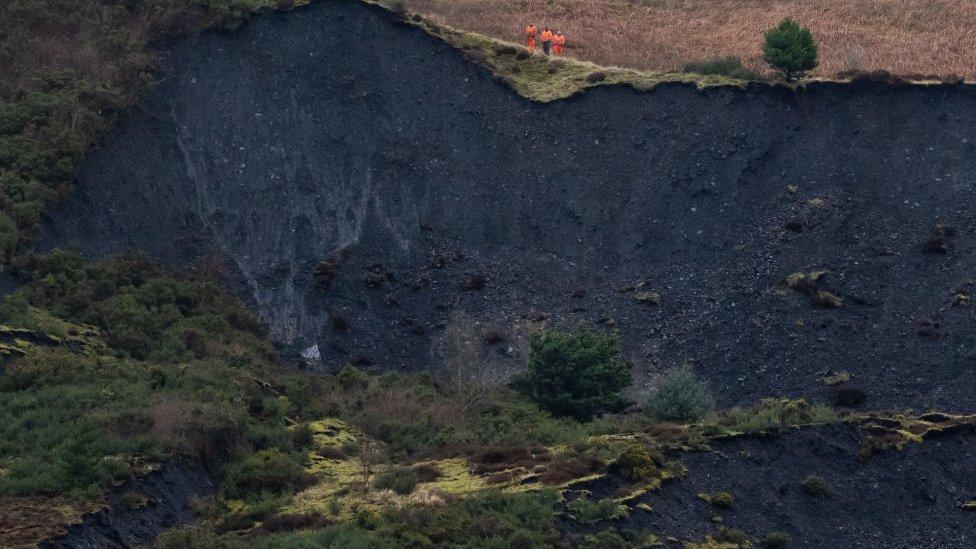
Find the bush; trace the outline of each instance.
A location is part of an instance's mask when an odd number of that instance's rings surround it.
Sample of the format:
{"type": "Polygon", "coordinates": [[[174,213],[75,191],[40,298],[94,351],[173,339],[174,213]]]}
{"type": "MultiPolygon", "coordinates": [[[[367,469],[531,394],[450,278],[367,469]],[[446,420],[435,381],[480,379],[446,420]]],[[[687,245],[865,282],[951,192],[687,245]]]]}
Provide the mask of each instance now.
{"type": "Polygon", "coordinates": [[[417,475],[413,468],[396,466],[378,477],[374,483],[374,487],[381,490],[386,489],[390,489],[400,495],[407,495],[412,493],[417,483],[417,475]]]}
{"type": "Polygon", "coordinates": [[[824,478],[818,475],[810,474],[801,481],[800,486],[803,491],[812,497],[819,498],[830,496],[832,494],[832,490],[824,478]]]}
{"type": "Polygon", "coordinates": [[[256,452],[231,465],[226,475],[225,488],[227,495],[232,498],[252,499],[264,493],[279,494],[296,491],[310,485],[313,479],[296,459],[276,449],[272,448],[256,452]]]}
{"type": "Polygon", "coordinates": [[[705,418],[713,408],[713,401],[707,390],[695,377],[688,367],[683,367],[666,376],[658,388],[648,401],[648,409],[653,417],[661,420],[676,421],[696,421],[705,418]]]}
{"type": "Polygon", "coordinates": [[[744,433],[774,432],[792,426],[812,424],[816,425],[837,422],[838,416],[836,412],[823,404],[817,403],[810,403],[803,399],[763,399],[759,405],[747,408],[735,407],[725,412],[715,419],[715,427],[723,430],[744,433]]]}
{"type": "Polygon", "coordinates": [[[598,83],[604,81],[607,77],[607,73],[603,71],[595,71],[589,74],[588,74],[586,78],[587,82],[592,83],[598,83]]]}
{"type": "Polygon", "coordinates": [[[575,332],[551,331],[536,335],[531,342],[532,351],[528,371],[518,378],[515,384],[518,390],[538,403],[544,409],[559,416],[571,416],[582,421],[587,421],[607,411],[618,411],[624,408],[625,402],[618,393],[631,383],[630,365],[618,359],[618,343],[616,338],[581,328],[575,332]]]}
{"type": "Polygon", "coordinates": [[[747,534],[741,530],[722,526],[719,530],[713,537],[713,540],[721,544],[730,544],[740,548],[750,548],[751,546],[747,534]]]}
{"type": "Polygon", "coordinates": [[[627,507],[610,498],[606,498],[595,501],[591,500],[584,496],[582,496],[567,504],[567,507],[575,521],[584,524],[592,524],[604,520],[612,520],[625,517],[629,514],[627,507]]]}
{"type": "Polygon", "coordinates": [[[627,480],[636,481],[647,479],[655,475],[657,471],[653,457],[647,449],[638,444],[634,443],[627,446],[623,451],[611,465],[611,470],[619,474],[627,480]]]}
{"type": "Polygon", "coordinates": [[[720,491],[712,494],[700,493],[698,497],[716,507],[723,508],[730,508],[733,503],[733,498],[730,492],[724,491],[720,491]]]}
{"type": "Polygon", "coordinates": [[[786,18],[776,27],[766,32],[763,46],[764,60],[774,69],[782,74],[787,80],[792,81],[818,66],[818,49],[809,28],[799,26],[792,18],[786,18]]]}
{"type": "Polygon", "coordinates": [[[695,73],[705,75],[716,75],[745,80],[758,80],[759,76],[754,72],[743,66],[741,59],[737,56],[719,58],[696,62],[692,62],[685,64],[684,69],[685,72],[695,73]]]}

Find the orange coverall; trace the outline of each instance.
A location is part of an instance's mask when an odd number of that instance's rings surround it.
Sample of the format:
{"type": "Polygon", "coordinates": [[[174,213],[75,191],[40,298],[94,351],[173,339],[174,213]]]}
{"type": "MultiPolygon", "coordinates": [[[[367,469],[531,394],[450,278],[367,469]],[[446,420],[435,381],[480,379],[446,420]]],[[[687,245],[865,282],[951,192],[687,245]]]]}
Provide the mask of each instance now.
{"type": "Polygon", "coordinates": [[[530,53],[534,53],[536,48],[536,41],[535,37],[536,35],[537,29],[535,25],[528,25],[525,29],[526,41],[526,45],[530,52],[530,53]]]}
{"type": "Polygon", "coordinates": [[[552,43],[553,35],[551,31],[545,30],[541,33],[540,38],[543,44],[544,53],[547,55],[549,54],[549,47],[552,43]]]}
{"type": "Polygon", "coordinates": [[[556,55],[562,55],[564,50],[564,46],[566,38],[563,34],[557,33],[553,38],[553,53],[556,55]]]}

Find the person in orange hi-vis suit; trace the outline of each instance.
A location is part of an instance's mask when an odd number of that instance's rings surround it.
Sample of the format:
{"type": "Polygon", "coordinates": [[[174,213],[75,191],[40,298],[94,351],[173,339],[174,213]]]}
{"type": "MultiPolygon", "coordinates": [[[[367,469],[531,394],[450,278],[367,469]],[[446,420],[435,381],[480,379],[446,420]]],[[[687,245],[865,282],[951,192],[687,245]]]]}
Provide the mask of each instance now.
{"type": "Polygon", "coordinates": [[[562,55],[564,51],[565,37],[561,32],[562,31],[557,31],[553,37],[553,55],[562,55]]]}
{"type": "Polygon", "coordinates": [[[548,56],[550,53],[550,49],[552,44],[553,34],[550,30],[549,27],[545,27],[543,31],[540,36],[542,44],[544,54],[548,56]]]}
{"type": "Polygon", "coordinates": [[[536,38],[537,28],[533,23],[525,27],[526,45],[530,53],[534,53],[536,48],[536,38]]]}

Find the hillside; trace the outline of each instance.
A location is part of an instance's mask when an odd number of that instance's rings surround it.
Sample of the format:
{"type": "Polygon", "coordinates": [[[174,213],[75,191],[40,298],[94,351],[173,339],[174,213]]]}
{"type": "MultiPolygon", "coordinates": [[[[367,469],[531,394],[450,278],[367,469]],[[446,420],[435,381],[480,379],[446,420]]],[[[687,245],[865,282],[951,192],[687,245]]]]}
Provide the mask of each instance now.
{"type": "MultiPolygon", "coordinates": [[[[973,411],[973,133],[976,99],[972,87],[858,80],[852,83],[761,84],[681,73],[642,72],[528,55],[513,45],[438,24],[418,14],[352,0],[329,0],[271,11],[250,0],[116,6],[92,0],[82,18],[59,20],[108,59],[117,38],[91,41],[94,30],[118,21],[126,34],[161,13],[169,23],[130,45],[119,74],[72,70],[53,79],[17,78],[0,105],[1,229],[7,229],[0,315],[0,547],[671,547],[723,549],[758,547],[968,547],[974,538],[973,411]],[[128,90],[119,75],[153,76],[128,90]]],[[[47,74],[21,57],[6,55],[23,74],[47,74]]]]}
{"type": "Polygon", "coordinates": [[[976,96],[969,88],[811,85],[797,92],[771,87],[708,89],[666,84],[647,94],[608,85],[551,105],[526,101],[420,29],[395,24],[374,8],[354,17],[329,2],[295,14],[268,15],[232,36],[209,34],[173,49],[171,74],[79,172],[79,191],[51,218],[49,243],[74,244],[98,257],[136,247],[171,262],[214,253],[278,338],[329,371],[353,360],[385,369],[421,370],[453,307],[463,309],[504,336],[495,363],[513,367],[532,324],[614,326],[644,382],[680,362],[693,361],[727,405],[749,403],[766,396],[830,396],[820,380],[829,369],[848,369],[876,407],[967,409],[976,404],[967,384],[975,372],[958,366],[973,360],[972,308],[954,305],[957,295],[972,292],[972,141],[976,96]],[[924,243],[939,222],[955,230],[948,253],[925,253],[924,243]],[[823,271],[825,276],[808,288],[788,288],[790,275],[823,271]],[[838,308],[818,306],[804,292],[830,291],[843,302],[838,308]],[[331,257],[337,264],[327,288],[317,282],[316,268],[331,257]],[[355,38],[358,32],[376,36],[398,54],[392,57],[355,38]],[[637,284],[660,294],[659,306],[635,300],[637,284]],[[921,323],[933,323],[932,333],[919,333],[921,323]],[[483,275],[485,287],[468,282],[483,275]]]}

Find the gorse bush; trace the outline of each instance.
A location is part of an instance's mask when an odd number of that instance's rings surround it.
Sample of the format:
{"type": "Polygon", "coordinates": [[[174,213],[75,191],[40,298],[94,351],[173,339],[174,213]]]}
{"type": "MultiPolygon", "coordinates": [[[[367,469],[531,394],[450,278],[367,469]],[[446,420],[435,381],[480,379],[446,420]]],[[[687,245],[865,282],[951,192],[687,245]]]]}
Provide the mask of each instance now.
{"type": "Polygon", "coordinates": [[[786,18],[778,26],[765,33],[763,48],[764,60],[774,69],[779,72],[788,80],[792,81],[818,66],[818,49],[809,28],[802,27],[790,18],[786,18]]]}
{"type": "Polygon", "coordinates": [[[658,419],[670,421],[696,421],[705,418],[711,411],[713,407],[713,401],[707,390],[695,377],[689,368],[682,367],[667,375],[657,389],[649,399],[647,407],[651,415],[658,419]]]}
{"type": "Polygon", "coordinates": [[[607,411],[614,412],[624,408],[625,402],[618,393],[631,383],[630,365],[618,358],[618,343],[615,337],[581,328],[574,332],[550,331],[536,335],[531,342],[532,352],[527,372],[515,380],[515,387],[548,411],[561,416],[570,416],[585,422],[607,411]]]}

